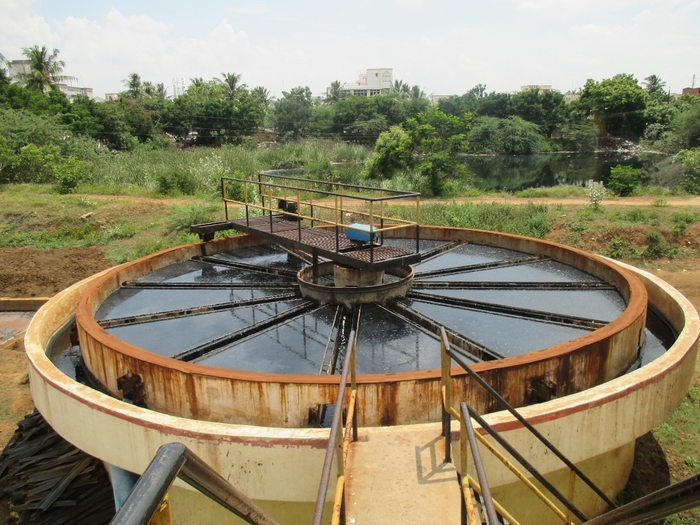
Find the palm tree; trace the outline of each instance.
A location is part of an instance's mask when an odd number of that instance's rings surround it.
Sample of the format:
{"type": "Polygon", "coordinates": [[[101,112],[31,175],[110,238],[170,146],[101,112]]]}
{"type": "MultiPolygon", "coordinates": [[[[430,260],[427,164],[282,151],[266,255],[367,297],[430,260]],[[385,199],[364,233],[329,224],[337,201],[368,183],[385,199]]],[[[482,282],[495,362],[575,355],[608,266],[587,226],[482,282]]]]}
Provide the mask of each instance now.
{"type": "Polygon", "coordinates": [[[251,97],[265,109],[268,108],[271,101],[271,98],[269,90],[262,86],[255,86],[251,91],[251,97]]]}
{"type": "Polygon", "coordinates": [[[427,98],[425,93],[420,89],[418,85],[414,85],[410,90],[410,97],[414,99],[425,99],[427,98]]]}
{"type": "Polygon", "coordinates": [[[340,100],[342,93],[342,87],[339,81],[336,80],[331,83],[330,88],[328,91],[326,99],[327,103],[331,105],[336,103],[340,100]]]}
{"type": "Polygon", "coordinates": [[[401,80],[395,80],[391,91],[397,98],[404,99],[410,98],[411,93],[410,92],[410,86],[401,80]]]}
{"type": "Polygon", "coordinates": [[[204,83],[204,81],[202,77],[197,77],[195,78],[190,78],[190,84],[195,87],[198,87],[203,85],[204,83]]]}
{"type": "Polygon", "coordinates": [[[224,81],[217,79],[217,81],[221,83],[224,88],[224,94],[225,98],[232,100],[236,99],[238,94],[242,90],[247,89],[247,86],[244,84],[239,84],[242,75],[234,73],[222,73],[224,81]]]}
{"type": "Polygon", "coordinates": [[[19,77],[25,84],[28,89],[32,89],[39,90],[45,93],[56,86],[57,83],[75,79],[75,77],[64,75],[62,73],[65,66],[65,62],[61,60],[56,60],[60,50],[54,48],[50,55],[48,49],[43,45],[40,49],[37,44],[32,47],[23,48],[22,52],[29,61],[29,70],[19,75],[19,77]]]}
{"type": "Polygon", "coordinates": [[[667,82],[661,80],[660,76],[654,74],[645,78],[643,83],[644,83],[649,94],[652,94],[658,92],[663,92],[667,82]]]}
{"type": "Polygon", "coordinates": [[[0,52],[0,85],[5,85],[10,83],[10,79],[8,71],[5,68],[7,62],[4,56],[0,52]]]}
{"type": "Polygon", "coordinates": [[[150,83],[151,82],[142,83],[141,78],[137,73],[133,72],[127,78],[122,81],[127,88],[127,91],[123,94],[129,98],[136,99],[140,99],[144,93],[145,90],[150,83]]]}

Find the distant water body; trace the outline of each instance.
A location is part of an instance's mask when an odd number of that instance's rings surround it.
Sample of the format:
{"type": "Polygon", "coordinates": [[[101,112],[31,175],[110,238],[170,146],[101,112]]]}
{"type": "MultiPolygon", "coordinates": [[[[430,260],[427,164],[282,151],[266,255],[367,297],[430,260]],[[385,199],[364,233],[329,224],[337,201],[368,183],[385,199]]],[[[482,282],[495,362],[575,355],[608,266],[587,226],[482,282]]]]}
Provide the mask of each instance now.
{"type": "Polygon", "coordinates": [[[512,192],[534,187],[551,187],[561,185],[569,185],[584,186],[589,179],[607,183],[611,168],[618,165],[629,165],[644,170],[643,184],[661,185],[673,190],[678,182],[678,168],[671,163],[671,158],[665,155],[649,154],[642,156],[619,153],[602,153],[569,153],[522,155],[468,156],[463,159],[476,187],[486,190],[503,190],[512,192]]]}

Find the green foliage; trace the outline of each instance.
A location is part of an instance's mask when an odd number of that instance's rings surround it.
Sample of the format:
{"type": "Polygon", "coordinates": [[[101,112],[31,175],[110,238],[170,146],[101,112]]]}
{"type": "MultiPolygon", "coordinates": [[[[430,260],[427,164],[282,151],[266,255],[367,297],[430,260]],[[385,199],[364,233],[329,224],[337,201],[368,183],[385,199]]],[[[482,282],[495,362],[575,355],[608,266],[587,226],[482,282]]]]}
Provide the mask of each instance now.
{"type": "Polygon", "coordinates": [[[189,227],[194,224],[200,224],[213,221],[221,214],[221,207],[217,204],[202,205],[192,204],[193,205],[182,206],[172,205],[170,212],[171,216],[168,221],[166,229],[166,233],[171,233],[177,231],[189,231],[189,227]]]}
{"type": "Polygon", "coordinates": [[[593,121],[586,119],[580,122],[568,122],[561,125],[557,130],[557,141],[561,146],[563,150],[570,151],[579,151],[584,152],[593,151],[597,148],[598,142],[598,131],[593,121]]]}
{"type": "Polygon", "coordinates": [[[619,196],[630,196],[639,183],[642,175],[642,170],[634,168],[630,166],[617,165],[611,169],[607,187],[614,193],[619,196]]]}
{"type": "Polygon", "coordinates": [[[65,194],[74,192],[78,185],[88,178],[89,172],[84,162],[71,155],[57,164],[54,169],[55,189],[61,194],[65,194]]]}
{"type": "Polygon", "coordinates": [[[471,153],[502,153],[514,155],[525,155],[549,150],[547,141],[536,124],[528,122],[517,116],[513,116],[505,118],[483,117],[476,120],[467,137],[468,148],[471,153]]]}
{"type": "Polygon", "coordinates": [[[673,216],[674,227],[672,232],[675,237],[678,237],[686,233],[688,226],[693,223],[698,221],[698,215],[693,213],[685,212],[675,212],[673,216]]]}
{"type": "Polygon", "coordinates": [[[168,195],[175,195],[177,194],[192,195],[197,191],[197,184],[195,178],[192,173],[175,168],[166,170],[162,171],[156,175],[157,190],[159,194],[168,195]]]}
{"type": "Polygon", "coordinates": [[[309,178],[320,180],[327,180],[329,181],[334,180],[334,172],[330,160],[327,158],[321,158],[310,161],[307,166],[305,172],[309,178]]]}
{"type": "Polygon", "coordinates": [[[649,223],[651,219],[650,215],[643,210],[635,208],[625,213],[625,220],[634,223],[645,224],[649,223]]]}
{"type": "Polygon", "coordinates": [[[673,129],[678,136],[683,148],[695,148],[700,147],[700,102],[697,102],[686,111],[679,112],[675,117],[671,125],[673,129]]]}
{"type": "Polygon", "coordinates": [[[616,137],[623,137],[636,138],[642,135],[645,126],[644,113],[648,98],[647,92],[641,88],[633,75],[625,74],[619,74],[611,78],[599,82],[589,79],[582,92],[579,101],[580,105],[593,115],[607,133],[616,137]]]}
{"type": "Polygon", "coordinates": [[[648,259],[658,259],[664,257],[672,258],[676,256],[678,251],[678,248],[666,242],[662,234],[655,230],[650,230],[647,235],[648,244],[642,253],[642,256],[648,259]]]}
{"type": "Polygon", "coordinates": [[[617,235],[615,235],[612,239],[606,254],[608,256],[617,259],[622,259],[633,256],[637,253],[636,252],[634,245],[627,240],[617,235]]]}
{"type": "Polygon", "coordinates": [[[395,126],[380,136],[376,143],[374,152],[367,163],[367,175],[376,178],[383,176],[391,177],[398,171],[413,169],[430,181],[429,187],[431,195],[448,195],[454,193],[454,184],[447,179],[464,180],[467,175],[466,169],[456,156],[465,149],[467,133],[471,124],[471,117],[467,114],[461,118],[446,114],[436,108],[432,108],[414,118],[409,118],[405,124],[405,130],[395,126]]]}
{"type": "Polygon", "coordinates": [[[14,181],[21,182],[31,182],[44,183],[53,181],[55,168],[60,163],[60,151],[57,146],[49,145],[40,148],[31,143],[20,149],[18,156],[18,161],[13,168],[14,181]]]}
{"type": "Polygon", "coordinates": [[[311,98],[312,94],[310,88],[298,86],[294,88],[275,104],[274,111],[274,118],[277,129],[286,136],[290,138],[298,138],[306,136],[309,125],[312,119],[312,102],[311,98]]]}
{"type": "Polygon", "coordinates": [[[681,188],[689,193],[698,195],[700,192],[700,148],[696,148],[691,150],[682,150],[674,157],[673,162],[681,165],[683,169],[684,177],[683,181],[681,183],[681,188]]]}
{"type": "MultiPolygon", "coordinates": [[[[512,205],[496,203],[466,203],[462,204],[421,204],[421,223],[435,225],[442,225],[496,231],[526,236],[541,238],[548,234],[552,226],[552,221],[547,206],[530,203],[523,205],[512,205]]],[[[391,209],[391,213],[401,214],[405,212],[407,220],[411,211],[410,207],[405,209],[391,209]]]]}

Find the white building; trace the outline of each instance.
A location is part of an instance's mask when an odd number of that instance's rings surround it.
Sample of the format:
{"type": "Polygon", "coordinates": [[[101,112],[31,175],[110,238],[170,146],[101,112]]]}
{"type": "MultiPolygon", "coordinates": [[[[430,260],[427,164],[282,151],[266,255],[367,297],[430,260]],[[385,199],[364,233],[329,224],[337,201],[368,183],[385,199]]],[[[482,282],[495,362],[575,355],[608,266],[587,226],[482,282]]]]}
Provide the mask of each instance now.
{"type": "Polygon", "coordinates": [[[529,91],[534,89],[538,90],[539,93],[543,93],[545,92],[552,91],[552,85],[525,85],[521,86],[521,92],[524,92],[529,91]]]}
{"type": "MultiPolygon", "coordinates": [[[[12,83],[19,82],[21,75],[29,73],[30,69],[30,60],[14,60],[12,61],[8,61],[8,73],[12,83]]],[[[77,95],[83,95],[91,99],[93,98],[93,88],[85,87],[79,87],[61,83],[59,83],[55,86],[70,99],[74,98],[77,95]]]]}
{"type": "MultiPolygon", "coordinates": [[[[360,74],[356,83],[344,83],[341,87],[341,95],[374,96],[380,94],[389,93],[393,85],[393,68],[377,68],[375,69],[367,69],[364,74],[360,74]]],[[[327,95],[330,95],[330,88],[327,88],[327,95]]]]}

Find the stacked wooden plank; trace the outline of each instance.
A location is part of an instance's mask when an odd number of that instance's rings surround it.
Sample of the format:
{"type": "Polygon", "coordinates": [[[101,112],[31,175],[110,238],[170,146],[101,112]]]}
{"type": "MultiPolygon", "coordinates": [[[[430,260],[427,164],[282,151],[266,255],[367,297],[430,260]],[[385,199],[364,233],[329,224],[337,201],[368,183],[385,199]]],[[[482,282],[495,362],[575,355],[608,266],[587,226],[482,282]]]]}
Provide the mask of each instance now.
{"type": "Polygon", "coordinates": [[[84,453],[60,437],[48,424],[37,411],[19,421],[17,430],[0,457],[0,499],[9,506],[18,524],[75,525],[97,525],[109,523],[115,513],[112,491],[108,476],[102,462],[84,453]]]}

